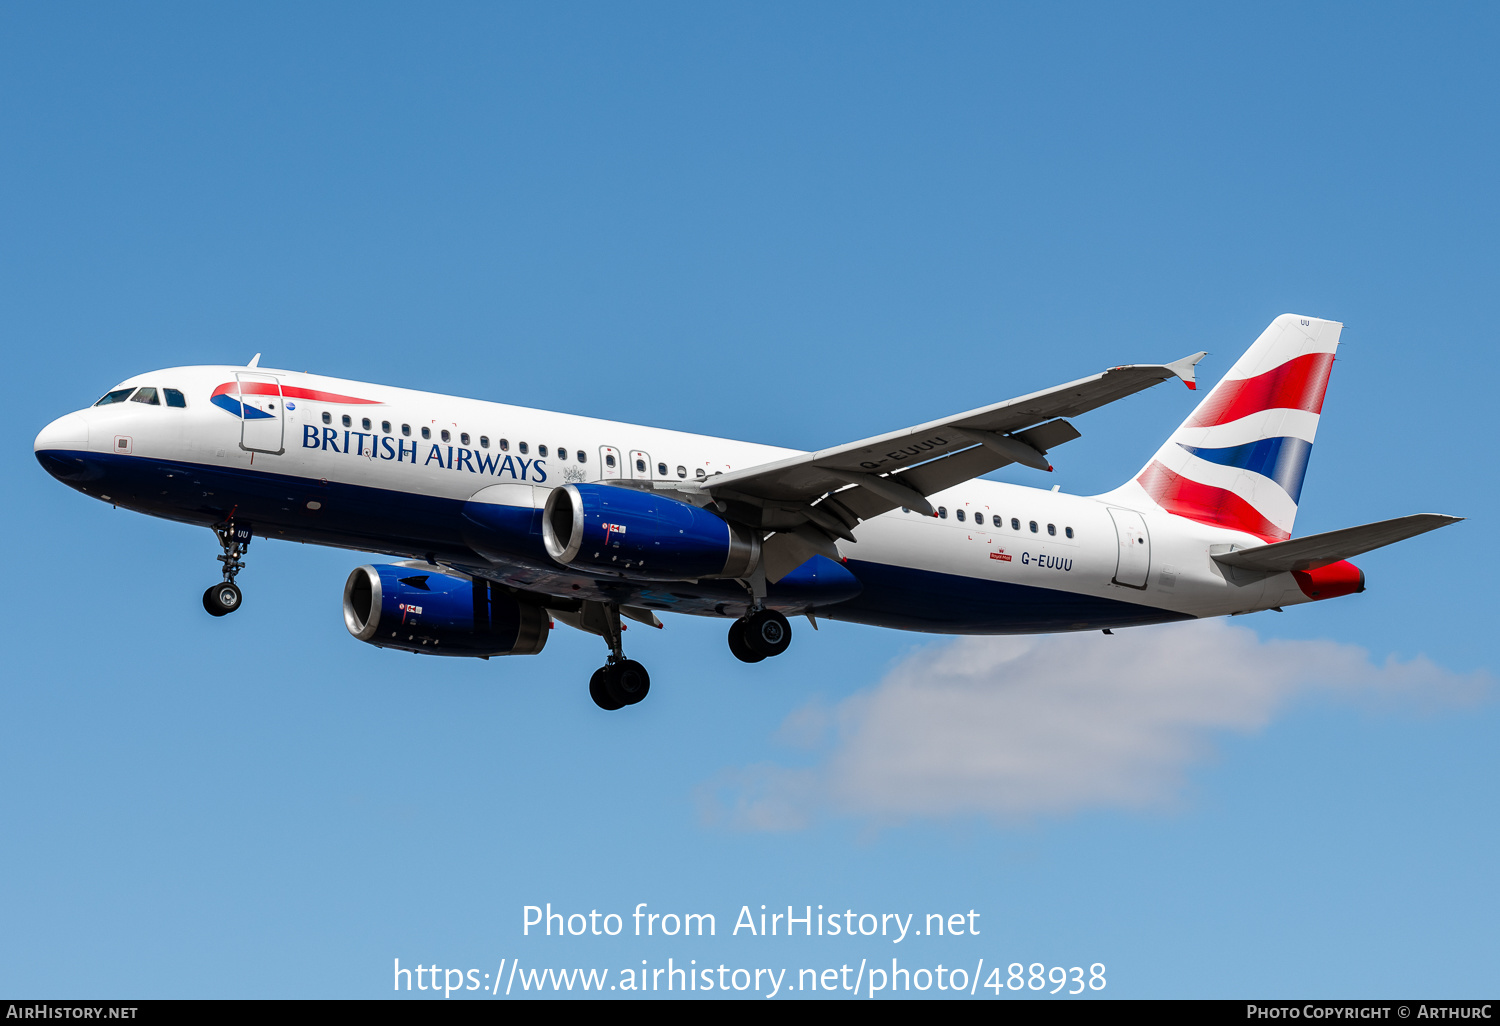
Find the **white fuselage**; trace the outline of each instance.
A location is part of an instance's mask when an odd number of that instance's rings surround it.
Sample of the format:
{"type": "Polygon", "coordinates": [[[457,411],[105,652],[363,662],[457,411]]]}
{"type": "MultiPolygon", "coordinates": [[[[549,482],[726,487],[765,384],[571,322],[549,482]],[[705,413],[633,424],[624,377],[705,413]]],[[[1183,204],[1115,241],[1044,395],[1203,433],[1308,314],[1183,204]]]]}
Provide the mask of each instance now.
{"type": "MultiPolygon", "coordinates": [[[[37,454],[78,452],[109,459],[110,470],[92,486],[74,484],[102,500],[202,524],[236,506],[235,488],[253,480],[274,481],[286,495],[278,512],[260,514],[256,533],[419,557],[416,526],[385,543],[346,521],[353,513],[317,497],[319,488],[349,486],[392,508],[417,499],[462,503],[495,483],[531,487],[537,509],[549,490],[562,484],[620,479],[690,481],[796,455],[795,450],[302,373],[199,365],[139,375],[119,385],[175,389],[187,397],[184,408],[127,401],[78,411],[50,425],[36,441],[37,454]],[[274,384],[275,394],[246,400],[244,417],[210,400],[210,394],[237,377],[274,384]],[[143,477],[122,496],[104,491],[123,469],[138,464],[143,477]],[[175,474],[200,482],[186,491],[175,474]],[[149,494],[154,483],[162,485],[157,501],[149,494]]],[[[838,543],[853,568],[868,566],[1037,590],[1065,602],[1070,595],[1140,607],[1141,622],[1237,613],[1308,601],[1290,573],[1237,575],[1215,561],[1210,553],[1261,544],[1261,539],[1167,514],[1129,488],[1089,498],[977,478],[929,497],[940,517],[895,510],[866,520],[853,530],[857,543],[838,543]],[[1122,522],[1143,524],[1143,537],[1128,536],[1122,522]]],[[[522,569],[516,582],[543,590],[575,579],[563,574],[553,581],[522,569]]],[[[960,618],[946,625],[942,617],[919,624],[917,629],[986,632],[960,618]]],[[[1056,621],[1050,629],[1084,629],[1098,624],[1087,614],[1072,623],[1056,621]]],[[[867,619],[852,607],[848,619],[867,619]]]]}

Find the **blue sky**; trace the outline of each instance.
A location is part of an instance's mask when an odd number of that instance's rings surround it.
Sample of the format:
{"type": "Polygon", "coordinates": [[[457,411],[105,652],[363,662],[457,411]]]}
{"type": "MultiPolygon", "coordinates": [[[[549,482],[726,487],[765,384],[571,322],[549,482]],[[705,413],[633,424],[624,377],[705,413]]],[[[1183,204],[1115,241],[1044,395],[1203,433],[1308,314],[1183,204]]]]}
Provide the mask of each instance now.
{"type": "MultiPolygon", "coordinates": [[[[7,6],[0,19],[0,323],[11,373],[3,462],[14,573],[0,710],[0,992],[41,996],[384,996],[393,960],[453,967],[681,964],[837,966],[854,959],[1109,966],[1109,996],[1470,996],[1494,991],[1498,770],[1491,642],[1495,433],[1488,379],[1496,276],[1496,14],[1489,7],[1276,6],[702,5],[161,5],[7,6]],[[563,628],[534,660],[426,660],[362,647],[343,631],[338,595],[357,554],[256,542],[242,612],[213,622],[198,602],[216,567],[210,534],[98,505],[48,479],[30,455],[35,431],[126,376],[162,366],[248,360],[329,374],[811,449],[1002,399],[1112,366],[1211,351],[1199,374],[1211,382],[1283,311],[1347,323],[1296,525],[1303,534],[1424,510],[1470,516],[1465,524],[1364,557],[1365,595],[1219,624],[1120,636],[1177,691],[1137,704],[1141,679],[1087,670],[1096,636],[963,649],[944,639],[836,624],[798,632],[788,655],[751,668],[731,659],[719,624],[681,619],[626,639],[654,676],[650,701],[617,717],[598,712],[583,689],[603,646],[563,628]],[[944,695],[1016,731],[995,744],[1068,735],[1105,701],[1152,711],[1129,765],[1067,758],[966,776],[915,734],[896,739],[923,768],[904,798],[881,786],[878,721],[969,656],[995,679],[944,695]],[[982,914],[980,936],[889,941],[724,937],[741,905],[982,914]],[[712,911],[721,925],[713,941],[521,937],[522,906],[549,902],[568,911],[712,911]],[[1190,716],[1170,696],[1232,696],[1190,716]],[[1050,665],[1093,689],[1051,688],[1050,665]],[[1060,773],[1094,774],[1060,798],[1060,773]]],[[[1192,407],[1189,392],[1162,387],[1085,417],[1045,483],[1014,467],[998,476],[1092,494],[1125,480],[1192,407]]]]}

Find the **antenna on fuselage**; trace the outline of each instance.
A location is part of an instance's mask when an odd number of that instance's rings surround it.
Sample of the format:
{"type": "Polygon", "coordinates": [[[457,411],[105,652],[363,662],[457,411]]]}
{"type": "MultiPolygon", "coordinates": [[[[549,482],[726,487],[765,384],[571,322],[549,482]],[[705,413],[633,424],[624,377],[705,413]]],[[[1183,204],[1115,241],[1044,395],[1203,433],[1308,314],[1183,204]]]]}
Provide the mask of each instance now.
{"type": "Polygon", "coordinates": [[[262,353],[256,353],[246,366],[252,368],[258,367],[258,363],[261,357],[262,353]]]}

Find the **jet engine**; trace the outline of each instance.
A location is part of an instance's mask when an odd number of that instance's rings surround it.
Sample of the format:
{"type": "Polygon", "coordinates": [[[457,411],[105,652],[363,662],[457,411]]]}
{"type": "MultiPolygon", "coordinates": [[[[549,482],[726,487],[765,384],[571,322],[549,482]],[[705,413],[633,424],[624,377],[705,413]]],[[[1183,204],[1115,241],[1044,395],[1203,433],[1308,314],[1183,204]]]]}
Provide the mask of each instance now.
{"type": "Polygon", "coordinates": [[[360,566],[351,572],[344,589],[343,608],[346,627],[356,639],[381,647],[426,654],[488,658],[503,655],[530,655],[542,652],[551,627],[549,614],[543,608],[521,602],[496,583],[438,570],[422,563],[405,564],[360,566]]]}
{"type": "Polygon", "coordinates": [[[748,577],[760,559],[760,539],[755,533],[726,521],[706,510],[665,496],[615,486],[591,484],[570,484],[550,491],[542,516],[543,541],[548,555],[561,564],[590,573],[605,573],[633,579],[663,581],[721,577],[748,577]]]}

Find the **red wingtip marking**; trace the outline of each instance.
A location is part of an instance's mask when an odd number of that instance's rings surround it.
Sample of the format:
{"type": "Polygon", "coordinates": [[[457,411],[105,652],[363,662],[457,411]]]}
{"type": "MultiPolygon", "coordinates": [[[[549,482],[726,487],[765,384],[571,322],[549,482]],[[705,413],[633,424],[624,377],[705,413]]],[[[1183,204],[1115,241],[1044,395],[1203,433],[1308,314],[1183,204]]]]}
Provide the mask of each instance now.
{"type": "Polygon", "coordinates": [[[1190,390],[1196,390],[1196,381],[1185,381],[1186,387],[1190,390]]]}

